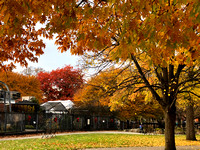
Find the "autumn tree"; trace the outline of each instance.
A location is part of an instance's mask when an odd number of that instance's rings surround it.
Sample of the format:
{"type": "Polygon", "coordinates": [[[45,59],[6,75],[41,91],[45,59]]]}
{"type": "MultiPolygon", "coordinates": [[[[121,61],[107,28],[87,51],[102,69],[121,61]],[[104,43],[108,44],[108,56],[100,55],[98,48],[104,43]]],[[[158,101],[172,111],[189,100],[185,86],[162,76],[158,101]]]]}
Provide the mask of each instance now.
{"type": "Polygon", "coordinates": [[[141,117],[146,118],[151,118],[160,119],[163,115],[162,111],[159,105],[153,100],[151,96],[150,97],[146,91],[142,91],[135,96],[134,89],[133,87],[137,84],[139,84],[136,74],[131,72],[130,68],[123,68],[118,69],[114,68],[110,68],[105,71],[100,73],[94,77],[90,78],[84,86],[75,93],[74,101],[77,106],[94,107],[92,108],[99,107],[97,108],[105,107],[109,107],[111,111],[114,111],[117,116],[122,120],[127,120],[139,118],[141,117]]]}
{"type": "Polygon", "coordinates": [[[19,73],[11,72],[0,72],[0,80],[6,83],[11,91],[16,91],[20,92],[22,96],[34,96],[37,100],[41,100],[42,97],[42,93],[40,89],[40,83],[38,79],[34,76],[26,76],[19,73]]]}
{"type": "MultiPolygon", "coordinates": [[[[174,130],[176,110],[175,104],[179,90],[185,86],[185,82],[180,82],[180,76],[186,66],[193,66],[198,65],[199,61],[200,38],[199,37],[199,23],[200,19],[199,8],[199,0],[154,0],[156,1],[148,0],[144,1],[138,0],[68,0],[51,0],[47,1],[41,0],[28,1],[24,0],[8,0],[0,2],[1,17],[1,26],[2,30],[1,37],[2,57],[6,59],[12,59],[14,54],[18,58],[14,61],[19,61],[25,64],[25,57],[33,58],[31,51],[36,52],[36,55],[41,54],[41,48],[44,46],[42,42],[38,40],[38,35],[42,35],[50,39],[55,33],[56,39],[56,44],[60,45],[60,52],[70,49],[71,53],[81,55],[87,52],[93,53],[97,55],[101,54],[105,61],[119,62],[124,61],[132,62],[140,75],[140,77],[145,83],[144,87],[148,88],[154,97],[163,108],[165,116],[165,150],[175,150],[174,130]],[[38,22],[45,23],[45,26],[36,31],[34,26],[38,22]],[[158,79],[151,83],[146,76],[154,76],[158,79]],[[146,70],[149,70],[148,75],[146,70]]],[[[199,76],[198,72],[188,81],[197,80],[199,76]]]]}
{"type": "MultiPolygon", "coordinates": [[[[74,101],[75,105],[81,109],[85,109],[89,110],[89,111],[99,115],[106,114],[107,112],[107,115],[112,113],[108,107],[109,101],[108,92],[107,94],[105,88],[104,84],[105,85],[103,81],[108,81],[109,77],[113,76],[113,74],[111,72],[110,74],[104,74],[98,75],[89,79],[88,79],[87,83],[83,83],[85,84],[75,93],[74,97],[74,101]],[[105,76],[107,75],[107,79],[105,76]]],[[[112,84],[111,82],[110,84],[112,84]]]]}
{"type": "MultiPolygon", "coordinates": [[[[27,60],[34,62],[37,62],[39,56],[43,54],[43,50],[41,49],[45,48],[45,45],[41,39],[39,39],[40,31],[35,30],[35,26],[39,19],[42,24],[42,18],[37,19],[33,17],[33,12],[38,12],[38,8],[29,4],[30,7],[27,6],[28,3],[25,1],[17,1],[9,0],[7,1],[0,1],[0,42],[1,40],[0,47],[0,69],[2,70],[9,69],[9,70],[14,68],[15,67],[15,63],[18,63],[23,66],[27,66],[28,65],[27,60]]],[[[44,6],[43,11],[45,8],[44,6]]]]}
{"type": "MultiPolygon", "coordinates": [[[[186,139],[189,140],[196,140],[195,134],[194,121],[194,112],[196,107],[199,107],[200,101],[200,95],[198,94],[200,89],[199,82],[198,80],[194,81],[193,79],[193,81],[185,83],[185,87],[183,87],[180,91],[180,93],[178,97],[178,101],[179,107],[186,111],[186,139]]],[[[197,73],[195,73],[196,71],[198,72],[199,67],[193,68],[191,67],[187,69],[184,74],[182,74],[181,78],[186,78],[189,76],[190,76],[189,78],[197,73]]]]}
{"type": "Polygon", "coordinates": [[[73,96],[77,89],[79,89],[83,83],[83,75],[80,69],[75,69],[71,66],[66,66],[63,68],[59,68],[50,72],[40,72],[37,77],[39,80],[41,84],[41,90],[42,90],[45,97],[46,98],[42,101],[57,100],[64,100],[71,99],[72,101],[73,96]]]}
{"type": "MultiPolygon", "coordinates": [[[[142,79],[146,85],[138,89],[140,89],[145,87],[149,89],[154,97],[161,105],[165,114],[165,135],[166,149],[175,149],[174,130],[176,114],[176,100],[181,88],[185,87],[185,82],[199,80],[199,73],[197,71],[195,76],[186,79],[180,82],[180,75],[186,66],[193,66],[198,65],[199,55],[199,19],[196,18],[200,16],[197,11],[198,2],[185,2],[180,1],[176,2],[170,1],[166,2],[162,1],[138,1],[140,2],[132,1],[117,2],[113,3],[109,1],[108,3],[101,2],[101,7],[94,7],[90,6],[90,9],[93,14],[86,13],[91,19],[87,21],[83,16],[82,22],[87,22],[80,25],[79,29],[80,40],[77,38],[78,45],[74,51],[79,51],[79,44],[81,45],[83,50],[88,49],[94,52],[94,56],[98,53],[96,51],[98,48],[102,51],[98,51],[106,60],[119,62],[127,60],[133,62],[138,71],[142,79]],[[148,75],[155,76],[157,80],[151,83],[147,78],[148,75]]],[[[195,87],[195,84],[190,85],[195,87]]]]}

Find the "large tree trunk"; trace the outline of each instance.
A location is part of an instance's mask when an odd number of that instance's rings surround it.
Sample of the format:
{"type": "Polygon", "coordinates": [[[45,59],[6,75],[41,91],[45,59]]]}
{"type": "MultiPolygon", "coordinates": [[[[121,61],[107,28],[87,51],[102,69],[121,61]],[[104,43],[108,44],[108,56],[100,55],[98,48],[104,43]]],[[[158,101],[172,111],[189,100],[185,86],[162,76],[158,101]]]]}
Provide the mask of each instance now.
{"type": "Polygon", "coordinates": [[[193,105],[188,105],[186,109],[186,140],[196,140],[195,134],[194,121],[194,112],[193,105]]]}
{"type": "Polygon", "coordinates": [[[176,109],[174,105],[173,108],[174,106],[173,110],[172,107],[169,111],[165,110],[164,114],[165,112],[165,150],[176,150],[175,141],[175,137],[174,133],[175,125],[176,113],[176,109]]]}
{"type": "Polygon", "coordinates": [[[158,70],[160,67],[160,65],[156,66],[155,64],[155,72],[158,79],[162,88],[162,95],[163,97],[160,96],[150,83],[146,77],[140,65],[137,60],[136,55],[135,57],[132,53],[131,55],[131,58],[134,62],[142,79],[154,97],[164,109],[165,119],[165,149],[168,150],[176,150],[175,143],[175,137],[174,133],[175,125],[176,113],[176,109],[175,102],[176,104],[177,93],[179,86],[178,81],[179,83],[179,77],[185,65],[179,65],[175,74],[174,70],[174,65],[170,64],[169,63],[169,67],[161,67],[162,71],[163,72],[158,71],[158,70]]]}

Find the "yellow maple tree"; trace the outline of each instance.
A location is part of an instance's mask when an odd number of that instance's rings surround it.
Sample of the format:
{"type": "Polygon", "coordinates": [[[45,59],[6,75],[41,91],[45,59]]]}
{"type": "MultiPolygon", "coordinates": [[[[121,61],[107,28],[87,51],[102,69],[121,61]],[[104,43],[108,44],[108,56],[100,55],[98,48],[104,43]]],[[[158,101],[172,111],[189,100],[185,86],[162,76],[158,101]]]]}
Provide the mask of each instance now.
{"type": "Polygon", "coordinates": [[[136,84],[140,84],[136,79],[135,81],[133,75],[127,68],[126,71],[122,69],[116,69],[112,68],[107,70],[88,80],[86,84],[75,94],[74,99],[76,105],[83,107],[109,107],[111,111],[114,111],[121,120],[127,120],[139,118],[141,117],[146,118],[151,118],[160,119],[163,115],[161,108],[155,100],[151,99],[153,97],[147,95],[145,91],[139,93],[135,93],[136,89],[136,84]]]}

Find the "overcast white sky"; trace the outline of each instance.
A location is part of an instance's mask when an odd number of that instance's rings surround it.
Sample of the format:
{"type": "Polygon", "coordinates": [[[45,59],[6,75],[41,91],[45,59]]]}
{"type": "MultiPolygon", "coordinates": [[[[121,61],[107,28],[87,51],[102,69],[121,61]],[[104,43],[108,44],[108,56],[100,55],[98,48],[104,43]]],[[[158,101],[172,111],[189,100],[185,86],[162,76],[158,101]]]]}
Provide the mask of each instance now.
{"type": "MultiPolygon", "coordinates": [[[[55,69],[64,67],[66,65],[70,65],[76,68],[78,64],[78,60],[79,56],[75,56],[70,54],[70,51],[68,51],[64,53],[59,52],[57,48],[59,47],[54,44],[54,42],[56,41],[52,40],[43,39],[46,45],[46,48],[44,50],[44,54],[39,57],[38,62],[39,63],[33,63],[31,62],[27,63],[29,64],[28,66],[36,67],[40,67],[44,69],[46,71],[50,71],[55,70],[55,69]]],[[[20,72],[26,68],[19,67],[21,66],[19,65],[18,64],[16,69],[13,70],[16,72],[20,72]]]]}

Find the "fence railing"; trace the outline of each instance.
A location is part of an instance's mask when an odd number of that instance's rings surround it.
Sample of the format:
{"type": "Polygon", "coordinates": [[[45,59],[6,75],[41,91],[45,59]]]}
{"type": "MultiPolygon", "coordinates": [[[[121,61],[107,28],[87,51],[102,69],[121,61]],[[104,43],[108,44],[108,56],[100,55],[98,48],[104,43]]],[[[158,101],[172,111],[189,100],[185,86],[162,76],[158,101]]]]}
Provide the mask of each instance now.
{"type": "Polygon", "coordinates": [[[0,113],[0,134],[9,134],[32,132],[52,132],[61,131],[88,130],[110,130],[117,129],[117,121],[114,117],[108,116],[83,115],[79,114],[64,114],[42,113],[0,113]]]}

